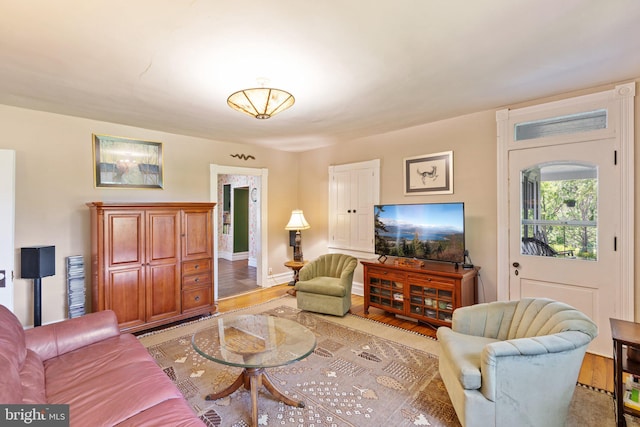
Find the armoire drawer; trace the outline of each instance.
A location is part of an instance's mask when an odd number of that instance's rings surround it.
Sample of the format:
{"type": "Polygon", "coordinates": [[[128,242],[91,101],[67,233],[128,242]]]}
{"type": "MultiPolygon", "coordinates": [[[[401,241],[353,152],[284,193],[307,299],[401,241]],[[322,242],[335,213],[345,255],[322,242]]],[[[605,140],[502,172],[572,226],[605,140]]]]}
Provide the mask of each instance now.
{"type": "Polygon", "coordinates": [[[193,288],[192,289],[184,290],[182,294],[182,305],[183,311],[187,311],[210,305],[212,304],[212,290],[210,286],[205,287],[193,288]]]}
{"type": "Polygon", "coordinates": [[[183,275],[187,275],[199,273],[204,272],[209,272],[211,269],[211,261],[208,259],[199,259],[201,260],[187,261],[183,262],[182,266],[183,270],[183,275]]]}
{"type": "Polygon", "coordinates": [[[208,272],[203,272],[205,273],[195,274],[188,276],[183,277],[183,288],[186,288],[196,286],[206,286],[204,285],[210,286],[212,282],[211,278],[211,274],[208,272]]]}

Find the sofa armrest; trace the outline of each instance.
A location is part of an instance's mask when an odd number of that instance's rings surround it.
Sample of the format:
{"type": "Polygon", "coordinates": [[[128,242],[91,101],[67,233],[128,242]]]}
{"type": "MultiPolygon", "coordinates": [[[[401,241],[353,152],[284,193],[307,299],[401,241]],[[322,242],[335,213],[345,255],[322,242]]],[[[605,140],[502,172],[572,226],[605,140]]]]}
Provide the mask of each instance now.
{"type": "Polygon", "coordinates": [[[496,402],[498,389],[502,393],[510,389],[513,396],[521,392],[523,399],[530,389],[542,390],[573,390],[586,349],[592,338],[585,333],[574,331],[568,331],[550,335],[514,339],[487,344],[484,348],[481,355],[482,392],[486,398],[496,402]],[[515,382],[510,378],[519,378],[515,382]]]}
{"type": "Polygon", "coordinates": [[[25,331],[26,346],[38,354],[43,361],[77,349],[102,340],[120,335],[117,318],[114,312],[110,310],[106,310],[88,314],[80,317],[29,329],[25,331]]]}
{"type": "Polygon", "coordinates": [[[351,290],[353,281],[354,270],[349,270],[351,271],[343,271],[339,279],[341,286],[345,288],[346,294],[351,294],[351,290]]]}

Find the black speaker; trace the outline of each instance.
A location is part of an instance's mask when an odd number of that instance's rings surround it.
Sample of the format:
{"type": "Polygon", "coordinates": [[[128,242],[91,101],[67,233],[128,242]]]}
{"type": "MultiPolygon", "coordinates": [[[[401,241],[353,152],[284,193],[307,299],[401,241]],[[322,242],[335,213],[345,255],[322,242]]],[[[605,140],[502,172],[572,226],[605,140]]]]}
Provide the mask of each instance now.
{"type": "Polygon", "coordinates": [[[37,246],[35,247],[25,247],[21,248],[21,278],[41,278],[55,275],[55,246],[37,246]]]}

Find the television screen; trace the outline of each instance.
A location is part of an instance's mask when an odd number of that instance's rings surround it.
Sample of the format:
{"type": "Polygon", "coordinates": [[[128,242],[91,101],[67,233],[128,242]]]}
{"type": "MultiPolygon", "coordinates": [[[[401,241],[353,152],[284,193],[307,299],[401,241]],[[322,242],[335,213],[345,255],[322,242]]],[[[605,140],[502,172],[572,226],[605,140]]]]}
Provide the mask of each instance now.
{"type": "Polygon", "coordinates": [[[458,263],[464,263],[465,257],[464,203],[452,203],[374,205],[375,247],[376,254],[381,255],[402,257],[458,263]]]}

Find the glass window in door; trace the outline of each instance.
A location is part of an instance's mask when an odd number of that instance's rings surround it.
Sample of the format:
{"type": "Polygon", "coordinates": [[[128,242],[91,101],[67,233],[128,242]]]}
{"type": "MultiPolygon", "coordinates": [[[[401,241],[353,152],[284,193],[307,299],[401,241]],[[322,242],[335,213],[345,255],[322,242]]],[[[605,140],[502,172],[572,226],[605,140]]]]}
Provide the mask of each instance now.
{"type": "Polygon", "coordinates": [[[536,165],[521,171],[521,254],[526,255],[552,257],[563,259],[597,260],[598,177],[597,166],[572,162],[553,162],[536,165]]]}

